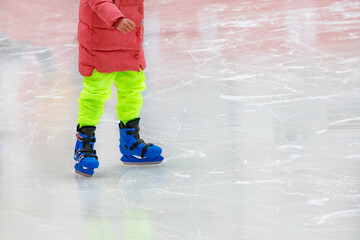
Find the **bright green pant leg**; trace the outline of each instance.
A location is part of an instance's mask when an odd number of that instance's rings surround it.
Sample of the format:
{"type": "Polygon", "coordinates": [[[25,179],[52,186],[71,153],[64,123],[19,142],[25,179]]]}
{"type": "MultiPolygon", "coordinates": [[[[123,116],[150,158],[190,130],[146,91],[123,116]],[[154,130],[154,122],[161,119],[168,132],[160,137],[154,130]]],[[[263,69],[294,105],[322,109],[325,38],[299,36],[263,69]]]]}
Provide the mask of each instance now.
{"type": "Polygon", "coordinates": [[[146,89],[145,81],[145,77],[142,71],[138,72],[133,71],[106,73],[99,73],[95,69],[91,77],[84,77],[83,83],[84,87],[80,95],[79,104],[78,123],[82,126],[97,126],[104,111],[104,103],[111,97],[111,87],[114,82],[118,89],[117,94],[118,103],[116,108],[118,119],[126,123],[131,120],[138,117],[142,106],[142,99],[141,92],[146,89]]]}
{"type": "Polygon", "coordinates": [[[141,93],[143,91],[146,89],[145,76],[142,70],[140,68],[140,72],[131,71],[123,72],[118,72],[114,83],[117,88],[117,98],[118,102],[116,107],[117,111],[117,115],[118,119],[122,121],[125,125],[129,121],[139,117],[140,111],[142,107],[143,103],[143,99],[141,93]]]}
{"type": "Polygon", "coordinates": [[[82,126],[94,126],[98,125],[100,118],[104,111],[104,103],[110,98],[111,94],[111,87],[114,81],[115,73],[99,73],[95,69],[91,77],[84,77],[83,84],[83,89],[80,94],[79,103],[78,123],[82,126]]]}

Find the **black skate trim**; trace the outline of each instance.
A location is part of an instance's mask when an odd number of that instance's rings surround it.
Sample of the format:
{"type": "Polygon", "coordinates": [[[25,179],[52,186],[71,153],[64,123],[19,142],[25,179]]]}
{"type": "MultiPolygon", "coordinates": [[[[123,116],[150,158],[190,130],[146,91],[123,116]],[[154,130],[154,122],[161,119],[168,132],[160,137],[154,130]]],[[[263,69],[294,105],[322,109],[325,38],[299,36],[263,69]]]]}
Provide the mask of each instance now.
{"type": "Polygon", "coordinates": [[[84,157],[95,157],[97,160],[98,158],[96,154],[96,150],[90,149],[79,149],[78,152],[80,154],[84,157]]]}
{"type": "Polygon", "coordinates": [[[138,141],[132,145],[129,149],[131,151],[132,151],[142,142],[138,141]]]}
{"type": "Polygon", "coordinates": [[[146,152],[148,147],[154,145],[151,143],[149,143],[145,145],[142,150],[141,157],[142,158],[144,158],[146,152]]]}
{"type": "Polygon", "coordinates": [[[85,138],[81,136],[78,134],[77,135],[77,139],[82,142],[89,143],[93,142],[94,144],[96,142],[96,138],[90,139],[88,141],[88,138],[85,138]]]}
{"type": "Polygon", "coordinates": [[[140,131],[134,130],[136,131],[126,131],[126,134],[129,135],[134,135],[138,133],[140,131]]]}
{"type": "Polygon", "coordinates": [[[139,130],[140,132],[139,124],[140,118],[137,118],[133,120],[128,122],[126,125],[126,127],[121,121],[119,124],[119,128],[122,129],[128,129],[130,130],[126,130],[126,135],[133,135],[136,141],[133,145],[129,147],[127,145],[123,146],[131,151],[132,151],[140,144],[144,144],[144,147],[142,148],[141,157],[142,159],[145,158],[145,155],[148,148],[149,147],[153,145],[152,143],[145,143],[145,141],[141,139],[140,140],[139,130]]]}
{"type": "Polygon", "coordinates": [[[77,151],[77,155],[82,155],[81,160],[84,157],[95,157],[97,160],[98,158],[96,154],[96,150],[92,149],[90,142],[91,143],[95,143],[96,141],[96,139],[94,138],[90,139],[79,136],[82,142],[84,142],[84,144],[83,144],[85,147],[77,151]]]}
{"type": "MultiPolygon", "coordinates": [[[[131,151],[132,151],[140,144],[144,144],[144,145],[143,149],[142,147],[141,158],[144,158],[147,150],[148,148],[149,147],[153,145],[154,144],[150,143],[146,144],[142,139],[140,139],[132,145],[129,149],[131,151]]],[[[129,148],[126,146],[125,144],[125,148],[129,148]]]]}

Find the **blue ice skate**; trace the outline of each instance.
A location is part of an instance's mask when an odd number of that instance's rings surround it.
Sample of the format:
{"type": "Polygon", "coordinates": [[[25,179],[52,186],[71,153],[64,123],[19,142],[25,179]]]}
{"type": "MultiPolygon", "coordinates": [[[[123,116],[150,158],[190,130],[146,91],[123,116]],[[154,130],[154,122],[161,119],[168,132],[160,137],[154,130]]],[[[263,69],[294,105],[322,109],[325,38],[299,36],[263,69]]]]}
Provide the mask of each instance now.
{"type": "Polygon", "coordinates": [[[158,164],[162,162],[164,158],[161,156],[162,150],[161,148],[157,146],[150,143],[146,144],[142,139],[140,139],[139,133],[140,127],[139,129],[139,124],[140,118],[131,121],[126,124],[126,126],[121,122],[119,123],[120,135],[120,146],[119,144],[120,151],[123,155],[121,161],[125,164],[131,165],[152,164],[158,164]]]}
{"type": "Polygon", "coordinates": [[[96,155],[96,151],[94,150],[95,136],[94,131],[95,133],[95,127],[85,126],[79,129],[79,126],[77,126],[77,131],[76,138],[77,136],[77,141],[75,146],[74,159],[77,162],[74,167],[75,168],[75,172],[79,174],[87,177],[91,177],[94,173],[94,169],[99,167],[99,163],[98,158],[96,155]]]}

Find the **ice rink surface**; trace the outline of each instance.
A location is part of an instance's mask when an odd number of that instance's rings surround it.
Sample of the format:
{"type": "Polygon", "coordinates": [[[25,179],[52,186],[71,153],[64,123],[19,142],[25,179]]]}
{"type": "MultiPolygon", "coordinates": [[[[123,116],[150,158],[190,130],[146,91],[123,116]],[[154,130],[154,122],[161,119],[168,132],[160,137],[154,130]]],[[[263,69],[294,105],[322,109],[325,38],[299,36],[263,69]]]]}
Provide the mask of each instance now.
{"type": "Polygon", "coordinates": [[[148,89],[144,93],[141,128],[142,139],[163,147],[165,163],[155,166],[128,167],[120,162],[115,92],[105,106],[105,112],[98,127],[96,149],[101,162],[92,179],[75,175],[73,154],[79,94],[82,88],[82,79],[77,70],[78,49],[76,36],[78,0],[37,1],[33,0],[0,0],[0,240],[86,240],[356,240],[360,239],[360,0],[256,0],[252,1],[226,0],[148,0],[145,4],[145,52],[148,65],[146,72],[148,89]]]}

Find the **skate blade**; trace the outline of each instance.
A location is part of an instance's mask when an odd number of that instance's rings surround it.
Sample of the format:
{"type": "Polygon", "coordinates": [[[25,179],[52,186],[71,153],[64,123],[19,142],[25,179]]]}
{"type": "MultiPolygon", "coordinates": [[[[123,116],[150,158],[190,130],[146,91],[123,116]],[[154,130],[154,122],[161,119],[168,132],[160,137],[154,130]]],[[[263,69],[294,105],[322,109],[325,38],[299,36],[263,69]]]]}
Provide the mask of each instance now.
{"type": "Polygon", "coordinates": [[[154,162],[122,162],[126,165],[153,165],[162,163],[162,161],[158,161],[154,162]]]}
{"type": "Polygon", "coordinates": [[[79,171],[75,169],[75,171],[76,173],[85,177],[91,177],[93,176],[79,171]]]}

